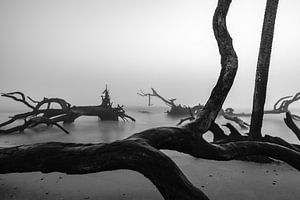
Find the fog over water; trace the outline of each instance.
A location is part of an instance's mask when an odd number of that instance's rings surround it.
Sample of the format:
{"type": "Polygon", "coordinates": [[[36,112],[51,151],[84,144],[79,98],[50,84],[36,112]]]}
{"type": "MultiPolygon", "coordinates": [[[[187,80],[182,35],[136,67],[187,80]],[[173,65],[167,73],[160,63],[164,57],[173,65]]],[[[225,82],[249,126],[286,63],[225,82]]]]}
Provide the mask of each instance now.
{"type": "MultiPolygon", "coordinates": [[[[102,121],[95,117],[88,117],[84,116],[79,118],[73,124],[62,124],[71,134],[66,134],[56,127],[49,127],[41,125],[35,128],[25,130],[24,134],[18,134],[0,135],[0,147],[6,147],[25,144],[54,141],[61,142],[90,143],[104,142],[106,143],[125,138],[135,133],[155,127],[166,126],[175,126],[182,118],[182,116],[169,116],[164,112],[169,109],[166,107],[154,107],[146,108],[149,113],[142,113],[138,111],[146,109],[142,107],[127,107],[126,112],[138,120],[135,122],[113,121],[102,121]]],[[[299,144],[299,141],[296,136],[285,124],[283,120],[283,115],[266,115],[265,118],[262,130],[263,134],[269,134],[273,136],[278,136],[285,139],[286,141],[299,144]]],[[[7,116],[10,116],[14,114],[13,112],[0,112],[0,122],[7,120],[7,116]]],[[[221,125],[230,122],[222,117],[217,117],[216,122],[221,125]]],[[[242,133],[248,133],[249,129],[242,129],[234,123],[231,123],[242,133]]],[[[203,136],[207,141],[212,141],[212,134],[208,132],[203,136]]],[[[250,118],[248,117],[241,117],[245,122],[250,123],[250,118]]],[[[223,126],[221,126],[227,135],[229,134],[229,130],[223,126]]],[[[300,126],[299,120],[294,122],[299,126],[300,126]]]]}
{"type": "MultiPolygon", "coordinates": [[[[214,37],[211,22],[217,1],[207,0],[149,0],[145,1],[135,0],[88,1],[76,0],[42,0],[0,0],[0,92],[21,91],[34,98],[39,99],[45,97],[61,97],[76,105],[98,104],[100,100],[100,94],[107,82],[114,102],[126,105],[147,105],[147,100],[135,94],[140,90],[149,91],[150,87],[155,87],[164,97],[177,98],[178,103],[192,105],[205,102],[209,96],[210,92],[216,81],[220,70],[220,58],[214,37]]],[[[239,58],[239,68],[234,85],[224,106],[251,108],[255,73],[265,2],[260,0],[237,0],[232,2],[227,21],[229,31],[233,38],[234,45],[239,58]]],[[[292,95],[299,91],[300,53],[300,0],[286,0],[279,3],[271,63],[267,102],[268,108],[279,98],[286,95],[292,95]]],[[[15,107],[17,103],[0,97],[0,109],[15,107]]],[[[158,100],[154,100],[155,105],[164,105],[158,100]]],[[[300,107],[297,103],[293,107],[300,107]]]]}

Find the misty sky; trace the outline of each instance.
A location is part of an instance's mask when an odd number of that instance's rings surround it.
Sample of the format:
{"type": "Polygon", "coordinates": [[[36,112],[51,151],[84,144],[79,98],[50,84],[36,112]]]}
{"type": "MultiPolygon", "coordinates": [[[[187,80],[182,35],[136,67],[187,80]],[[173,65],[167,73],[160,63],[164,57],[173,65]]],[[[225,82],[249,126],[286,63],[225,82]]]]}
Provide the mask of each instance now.
{"type": "MultiPolygon", "coordinates": [[[[21,91],[36,99],[41,99],[45,96],[50,97],[61,97],[76,105],[100,104],[100,93],[107,83],[112,93],[113,102],[128,105],[147,105],[147,99],[135,95],[140,90],[149,91],[151,86],[155,88],[164,96],[172,98],[177,97],[177,103],[192,105],[199,103],[205,103],[217,79],[220,69],[220,58],[214,37],[211,22],[217,0],[97,0],[91,1],[75,0],[0,0],[0,92],[21,91]]],[[[265,5],[266,0],[233,0],[227,19],[227,23],[239,60],[239,68],[235,83],[224,106],[251,108],[257,58],[265,5]]],[[[276,99],[285,95],[290,95],[300,91],[300,22],[300,0],[285,0],[279,2],[271,62],[267,103],[270,107],[276,99]]],[[[0,108],[14,106],[18,103],[0,98],[0,108]]],[[[164,105],[158,100],[154,100],[155,105],[164,105]]],[[[300,107],[299,102],[296,106],[300,107]]]]}

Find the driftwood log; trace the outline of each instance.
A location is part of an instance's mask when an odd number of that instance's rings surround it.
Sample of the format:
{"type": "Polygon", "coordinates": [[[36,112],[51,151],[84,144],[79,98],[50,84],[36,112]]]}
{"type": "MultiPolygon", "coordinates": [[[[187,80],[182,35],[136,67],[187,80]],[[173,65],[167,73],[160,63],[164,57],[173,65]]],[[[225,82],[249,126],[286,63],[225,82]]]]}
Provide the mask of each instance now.
{"type": "MultiPolygon", "coordinates": [[[[162,96],[153,88],[151,88],[152,92],[153,93],[146,93],[141,90],[137,94],[144,97],[148,97],[148,106],[152,106],[151,101],[151,97],[156,97],[162,100],[166,105],[170,107],[170,109],[166,113],[171,116],[190,116],[182,119],[181,119],[178,125],[180,125],[184,122],[188,120],[192,120],[195,119],[194,116],[200,113],[204,107],[204,105],[199,104],[192,107],[191,107],[184,105],[179,104],[175,104],[176,99],[167,99],[162,96]]],[[[221,116],[228,120],[235,122],[238,125],[243,129],[247,129],[249,126],[249,124],[245,122],[240,118],[239,117],[232,114],[233,113],[226,112],[222,109],[218,112],[218,116],[221,116]]]]}
{"type": "Polygon", "coordinates": [[[154,104],[151,104],[151,97],[156,97],[163,101],[169,108],[170,106],[170,110],[166,111],[167,114],[173,116],[177,116],[188,115],[190,114],[190,110],[193,114],[196,114],[198,110],[202,109],[204,106],[200,104],[192,107],[189,107],[185,105],[177,104],[175,103],[176,99],[176,98],[171,99],[167,99],[162,96],[153,88],[151,88],[152,93],[146,93],[141,90],[137,94],[144,97],[148,97],[148,106],[152,106],[154,104]]]}
{"type": "Polygon", "coordinates": [[[93,106],[73,106],[69,103],[63,99],[59,98],[45,98],[41,101],[34,100],[28,96],[26,99],[25,95],[21,92],[2,93],[2,96],[9,98],[22,103],[32,110],[31,111],[15,115],[11,117],[7,121],[0,124],[0,133],[6,133],[21,132],[28,128],[32,128],[40,124],[53,125],[57,126],[65,132],[68,133],[62,126],[58,124],[59,122],[68,123],[73,123],[78,117],[83,116],[94,116],[98,117],[102,120],[112,120],[117,121],[119,117],[124,120],[131,119],[129,120],[135,121],[135,119],[125,113],[123,106],[117,105],[117,107],[113,107],[112,103],[110,100],[108,89],[106,88],[103,93],[101,105],[93,106]],[[7,129],[2,129],[2,127],[9,125],[19,120],[24,120],[24,123],[7,129]],[[54,104],[58,104],[60,108],[53,108],[50,106],[54,104]]]}
{"type": "MultiPolygon", "coordinates": [[[[123,169],[128,169],[136,171],[142,174],[150,180],[157,188],[166,200],[207,200],[208,198],[201,190],[197,188],[187,179],[174,162],[159,150],[164,149],[174,150],[180,152],[188,154],[197,158],[201,158],[219,160],[229,160],[241,157],[256,155],[269,157],[283,161],[287,163],[296,169],[300,171],[300,154],[297,146],[288,143],[281,139],[281,143],[275,142],[276,138],[271,138],[266,137],[265,141],[257,141],[249,140],[239,134],[237,130],[232,130],[229,136],[225,135],[221,128],[215,124],[215,120],[222,107],[234,80],[238,66],[238,62],[236,54],[232,45],[232,40],[227,30],[226,23],[226,16],[232,0],[218,0],[218,2],[213,19],[213,26],[214,32],[218,45],[221,58],[221,72],[216,85],[213,89],[209,99],[200,113],[190,122],[180,127],[161,127],[150,129],[134,134],[123,140],[117,141],[107,144],[100,144],[48,143],[25,145],[7,148],[0,148],[0,173],[27,172],[40,171],[44,173],[59,172],[70,174],[79,174],[92,173],[110,170],[123,169]],[[209,143],[203,139],[202,135],[208,131],[214,132],[214,143],[209,143]]],[[[227,124],[226,127],[230,128],[231,126],[227,124]]]]}
{"type": "MultiPolygon", "coordinates": [[[[283,97],[276,101],[274,105],[273,104],[273,109],[264,111],[264,114],[283,114],[287,112],[291,112],[289,108],[290,105],[295,102],[299,100],[300,100],[300,91],[293,96],[287,96],[283,97]]],[[[227,113],[234,116],[241,117],[250,117],[251,115],[251,113],[247,113],[243,112],[239,113],[235,113],[233,108],[226,108],[225,111],[227,113]]],[[[300,121],[300,116],[295,114],[291,114],[293,113],[290,114],[293,120],[295,120],[300,121]]]]}

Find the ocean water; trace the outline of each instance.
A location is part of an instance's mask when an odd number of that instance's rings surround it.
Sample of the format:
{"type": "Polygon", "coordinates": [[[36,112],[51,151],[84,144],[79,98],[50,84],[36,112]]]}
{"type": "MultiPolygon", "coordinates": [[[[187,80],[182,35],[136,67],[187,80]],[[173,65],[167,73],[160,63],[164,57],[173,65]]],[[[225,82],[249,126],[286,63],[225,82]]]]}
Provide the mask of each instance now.
{"type": "MultiPolygon", "coordinates": [[[[137,122],[125,121],[102,121],[95,117],[80,117],[72,124],[64,125],[64,128],[68,130],[71,134],[66,134],[56,127],[48,127],[41,125],[32,129],[27,129],[23,132],[6,135],[0,135],[0,146],[5,147],[19,145],[54,141],[59,142],[91,143],[105,142],[106,143],[123,139],[134,133],[154,127],[165,126],[176,126],[176,125],[182,117],[170,117],[165,113],[168,109],[168,107],[127,107],[125,109],[127,114],[135,118],[137,122]],[[142,112],[140,111],[146,111],[149,113],[142,112]]],[[[263,133],[284,138],[287,142],[299,143],[296,137],[289,128],[288,129],[283,120],[285,114],[278,114],[274,115],[265,115],[263,126],[263,133]]],[[[2,111],[0,114],[0,122],[7,120],[9,116],[19,113],[21,111],[2,111]]],[[[218,117],[217,121],[220,125],[229,122],[222,117],[218,117]]],[[[208,132],[204,135],[208,141],[212,141],[212,134],[208,132]]],[[[242,130],[232,122],[232,124],[245,134],[248,130],[242,130]]],[[[248,117],[243,117],[244,121],[250,123],[250,118],[248,117]]],[[[222,127],[226,134],[229,131],[224,127],[222,127]]],[[[300,121],[295,123],[300,126],[300,121]]]]}

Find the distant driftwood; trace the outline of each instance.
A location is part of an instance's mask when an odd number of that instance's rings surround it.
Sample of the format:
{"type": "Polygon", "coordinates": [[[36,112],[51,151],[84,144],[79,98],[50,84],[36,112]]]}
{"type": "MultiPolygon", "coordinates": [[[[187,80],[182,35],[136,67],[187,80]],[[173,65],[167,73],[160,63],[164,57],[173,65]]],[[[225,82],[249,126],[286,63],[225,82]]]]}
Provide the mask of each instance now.
{"type": "MultiPolygon", "coordinates": [[[[293,120],[300,121],[300,116],[293,114],[290,113],[289,106],[293,103],[299,100],[300,100],[300,91],[293,96],[287,96],[283,97],[276,101],[276,102],[271,110],[266,110],[265,109],[264,114],[283,114],[287,112],[289,112],[293,120]]],[[[243,112],[239,113],[235,113],[233,108],[228,108],[224,110],[226,111],[225,112],[231,115],[237,116],[247,117],[251,116],[251,113],[245,113],[243,112]]]]}
{"type": "MultiPolygon", "coordinates": [[[[204,107],[204,105],[199,104],[192,107],[187,106],[179,104],[175,104],[176,98],[172,99],[167,99],[162,96],[153,88],[151,88],[152,92],[153,93],[145,93],[141,90],[137,94],[144,97],[148,97],[148,106],[152,106],[151,101],[151,97],[156,97],[162,100],[166,105],[170,107],[170,110],[166,112],[168,115],[173,116],[182,116],[189,115],[189,117],[183,119],[177,124],[179,125],[188,120],[193,120],[195,115],[199,115],[204,107]]],[[[245,122],[237,116],[230,114],[232,113],[225,112],[222,108],[217,115],[222,116],[226,119],[234,122],[239,125],[242,129],[247,129],[249,126],[249,124],[245,122]]]]}
{"type": "Polygon", "coordinates": [[[117,107],[113,107],[112,103],[110,100],[109,92],[106,87],[103,93],[101,105],[93,106],[73,106],[69,103],[63,99],[59,98],[45,98],[41,101],[34,100],[28,96],[27,97],[21,92],[2,93],[1,96],[9,98],[22,103],[31,109],[32,111],[19,114],[13,116],[7,121],[0,124],[0,128],[9,125],[18,120],[24,120],[24,123],[7,129],[1,129],[0,133],[6,133],[21,132],[28,128],[32,128],[40,124],[53,125],[57,126],[66,133],[69,133],[57,122],[70,123],[75,121],[78,117],[83,116],[94,116],[98,117],[102,120],[110,120],[117,121],[119,117],[124,120],[131,119],[129,120],[135,121],[135,119],[125,113],[123,106],[117,105],[117,107]],[[50,108],[54,104],[58,104],[61,108],[50,108]],[[46,106],[46,108],[42,107],[46,106]]]}

